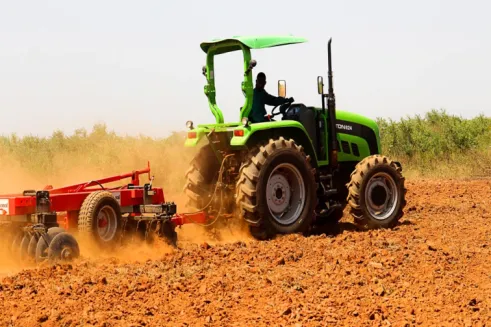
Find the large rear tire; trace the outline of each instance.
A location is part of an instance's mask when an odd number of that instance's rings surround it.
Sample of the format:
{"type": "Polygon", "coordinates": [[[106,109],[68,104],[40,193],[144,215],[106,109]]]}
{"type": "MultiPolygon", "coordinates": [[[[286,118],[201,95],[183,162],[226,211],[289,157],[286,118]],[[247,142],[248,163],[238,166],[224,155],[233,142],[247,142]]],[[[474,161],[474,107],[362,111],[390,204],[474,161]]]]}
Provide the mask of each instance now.
{"type": "MultiPolygon", "coordinates": [[[[228,200],[224,191],[219,189],[215,190],[217,183],[221,164],[218,160],[210,145],[208,144],[201,148],[197,155],[193,159],[190,167],[186,173],[186,177],[187,181],[184,187],[184,191],[188,199],[187,206],[191,211],[203,211],[212,216],[216,216],[220,210],[223,214],[227,207],[226,203],[233,202],[228,200]]],[[[229,222],[221,216],[212,218],[212,222],[204,225],[204,229],[210,238],[218,240],[221,238],[220,229],[224,228],[229,222]]]]}
{"type": "Polygon", "coordinates": [[[185,175],[187,181],[185,186],[184,191],[188,198],[187,206],[192,210],[202,210],[209,202],[214,191],[214,187],[217,179],[220,166],[218,161],[210,146],[211,145],[205,145],[200,150],[196,156],[192,160],[191,165],[185,175]]]}
{"type": "Polygon", "coordinates": [[[317,201],[314,171],[311,166],[310,159],[303,150],[302,146],[297,145],[294,140],[286,140],[282,137],[274,140],[270,139],[268,143],[252,150],[249,158],[240,169],[239,177],[236,187],[236,201],[242,216],[249,225],[250,233],[257,239],[263,240],[271,238],[278,234],[307,233],[310,229],[314,219],[317,201]]]}
{"type": "Polygon", "coordinates": [[[367,157],[357,164],[351,176],[351,180],[347,185],[349,192],[347,200],[350,206],[350,212],[353,217],[356,224],[363,227],[374,228],[390,228],[396,225],[403,215],[403,210],[406,204],[405,196],[406,190],[404,183],[405,179],[402,175],[402,169],[396,163],[385,156],[379,155],[373,155],[367,157]]]}

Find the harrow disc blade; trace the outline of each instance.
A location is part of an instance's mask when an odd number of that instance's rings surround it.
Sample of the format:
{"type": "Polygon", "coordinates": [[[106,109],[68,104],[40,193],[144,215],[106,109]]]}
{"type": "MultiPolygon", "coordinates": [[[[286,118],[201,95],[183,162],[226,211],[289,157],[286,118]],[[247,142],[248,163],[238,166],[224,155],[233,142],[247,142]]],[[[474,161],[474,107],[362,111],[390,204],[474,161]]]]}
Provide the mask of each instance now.
{"type": "Polygon", "coordinates": [[[18,251],[20,261],[23,262],[27,260],[28,258],[28,249],[31,238],[31,237],[32,236],[27,233],[25,233],[21,240],[19,252],[18,251]]]}
{"type": "Polygon", "coordinates": [[[35,260],[36,250],[37,244],[39,240],[39,236],[36,234],[34,234],[31,238],[29,243],[28,246],[27,254],[29,258],[35,260]]]}
{"type": "Polygon", "coordinates": [[[36,245],[35,254],[35,259],[37,263],[39,263],[45,261],[48,257],[48,249],[51,242],[54,237],[59,234],[65,231],[63,230],[65,229],[58,227],[53,227],[49,229],[48,229],[47,233],[42,233],[44,234],[40,235],[39,239],[36,245]]]}
{"type": "Polygon", "coordinates": [[[80,251],[78,243],[72,235],[65,232],[63,232],[56,235],[51,241],[48,250],[48,258],[50,262],[67,261],[72,261],[80,256],[80,251]]]}
{"type": "Polygon", "coordinates": [[[14,259],[19,259],[21,244],[23,237],[23,233],[17,233],[14,237],[11,244],[10,251],[14,259]]]}
{"type": "Polygon", "coordinates": [[[167,241],[167,243],[176,248],[177,248],[177,234],[175,230],[175,224],[170,221],[164,221],[161,226],[161,230],[160,233],[163,238],[167,241]]]}

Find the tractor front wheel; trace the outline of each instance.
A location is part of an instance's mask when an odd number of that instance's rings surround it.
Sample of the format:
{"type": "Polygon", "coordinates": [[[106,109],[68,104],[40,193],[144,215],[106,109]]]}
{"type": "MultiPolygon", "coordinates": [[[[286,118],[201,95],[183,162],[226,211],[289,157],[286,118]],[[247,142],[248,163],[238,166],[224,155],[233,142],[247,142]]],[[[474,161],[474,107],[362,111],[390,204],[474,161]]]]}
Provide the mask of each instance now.
{"type": "Polygon", "coordinates": [[[387,157],[380,155],[374,155],[366,158],[359,162],[352,173],[351,180],[347,185],[349,192],[347,200],[350,206],[350,212],[353,217],[356,224],[363,227],[374,228],[390,228],[396,225],[403,215],[403,210],[406,204],[405,198],[406,190],[404,184],[405,180],[401,172],[401,167],[387,157]]]}
{"type": "Polygon", "coordinates": [[[316,187],[314,172],[310,164],[310,159],[304,152],[302,147],[298,145],[292,140],[286,140],[282,137],[275,140],[271,139],[269,143],[252,151],[250,158],[241,168],[236,188],[236,200],[242,216],[249,224],[251,234],[258,239],[268,239],[277,234],[306,233],[310,228],[315,215],[314,210],[317,204],[316,187]]]}

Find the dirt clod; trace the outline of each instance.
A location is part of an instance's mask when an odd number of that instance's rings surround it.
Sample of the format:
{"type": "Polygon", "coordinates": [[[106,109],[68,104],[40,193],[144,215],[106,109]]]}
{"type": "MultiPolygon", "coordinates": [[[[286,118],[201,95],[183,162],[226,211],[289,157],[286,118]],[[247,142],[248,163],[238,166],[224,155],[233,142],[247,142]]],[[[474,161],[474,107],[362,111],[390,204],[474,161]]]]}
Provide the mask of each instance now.
{"type": "Polygon", "coordinates": [[[117,258],[81,258],[70,265],[44,266],[33,269],[24,269],[4,276],[0,283],[0,326],[240,326],[244,325],[267,326],[488,326],[491,313],[491,250],[490,246],[491,226],[487,208],[491,207],[491,180],[445,181],[408,181],[408,209],[396,229],[368,231],[355,229],[348,214],[341,220],[338,234],[327,236],[308,236],[294,235],[280,236],[270,241],[231,238],[230,242],[218,243],[201,239],[180,244],[180,248],[175,250],[156,248],[151,251],[152,257],[133,261],[128,259],[141,259],[138,251],[117,253],[117,258]]]}

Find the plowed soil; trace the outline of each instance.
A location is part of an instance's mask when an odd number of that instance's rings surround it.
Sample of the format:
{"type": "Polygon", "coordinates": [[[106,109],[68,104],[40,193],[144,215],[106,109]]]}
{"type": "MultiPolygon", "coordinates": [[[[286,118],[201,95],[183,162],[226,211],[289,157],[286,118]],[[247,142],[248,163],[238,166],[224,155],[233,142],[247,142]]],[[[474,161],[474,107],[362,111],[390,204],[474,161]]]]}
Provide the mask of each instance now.
{"type": "Polygon", "coordinates": [[[165,249],[147,260],[136,251],[110,259],[84,257],[73,264],[27,269],[3,278],[0,284],[0,326],[396,326],[491,326],[491,180],[447,181],[407,181],[408,203],[401,224],[392,230],[360,231],[354,228],[348,215],[343,218],[339,231],[307,237],[292,235],[265,242],[258,242],[245,237],[221,244],[204,243],[188,244],[176,252],[165,249]]]}

